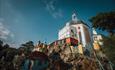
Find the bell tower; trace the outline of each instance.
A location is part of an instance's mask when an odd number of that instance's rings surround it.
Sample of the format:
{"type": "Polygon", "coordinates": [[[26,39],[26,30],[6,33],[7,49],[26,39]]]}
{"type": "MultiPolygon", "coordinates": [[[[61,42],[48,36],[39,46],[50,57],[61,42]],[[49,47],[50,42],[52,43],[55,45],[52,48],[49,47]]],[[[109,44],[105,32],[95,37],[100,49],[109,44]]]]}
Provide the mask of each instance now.
{"type": "Polygon", "coordinates": [[[73,13],[72,16],[72,21],[78,21],[78,19],[75,13],[73,13]]]}

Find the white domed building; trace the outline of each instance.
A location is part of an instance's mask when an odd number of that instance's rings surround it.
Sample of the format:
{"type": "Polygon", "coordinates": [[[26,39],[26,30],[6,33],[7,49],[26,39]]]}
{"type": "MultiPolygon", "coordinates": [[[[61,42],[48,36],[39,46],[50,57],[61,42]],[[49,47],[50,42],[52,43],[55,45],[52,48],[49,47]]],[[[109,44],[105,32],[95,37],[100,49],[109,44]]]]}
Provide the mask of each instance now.
{"type": "Polygon", "coordinates": [[[66,25],[60,30],[59,31],[58,36],[58,40],[64,39],[67,38],[73,38],[79,41],[77,42],[80,43],[84,46],[82,47],[86,47],[86,45],[91,43],[91,38],[89,28],[89,26],[81,20],[78,19],[75,13],[73,13],[72,18],[73,19],[66,23],[66,25]]]}

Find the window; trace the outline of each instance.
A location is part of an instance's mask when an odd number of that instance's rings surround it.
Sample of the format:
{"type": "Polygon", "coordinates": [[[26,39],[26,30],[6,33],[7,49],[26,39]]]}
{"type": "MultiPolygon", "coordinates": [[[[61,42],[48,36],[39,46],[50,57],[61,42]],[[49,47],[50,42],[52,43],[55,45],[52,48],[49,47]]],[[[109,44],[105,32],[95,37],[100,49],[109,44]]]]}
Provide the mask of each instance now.
{"type": "Polygon", "coordinates": [[[80,29],[80,27],[77,28],[80,29]]]}

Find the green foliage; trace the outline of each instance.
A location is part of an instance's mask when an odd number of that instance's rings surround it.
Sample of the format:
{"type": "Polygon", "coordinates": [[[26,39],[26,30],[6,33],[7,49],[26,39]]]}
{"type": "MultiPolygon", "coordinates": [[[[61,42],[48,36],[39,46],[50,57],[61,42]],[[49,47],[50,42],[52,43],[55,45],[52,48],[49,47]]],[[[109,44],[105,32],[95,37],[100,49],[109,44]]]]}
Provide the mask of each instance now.
{"type": "Polygon", "coordinates": [[[25,53],[27,55],[29,55],[34,47],[34,45],[33,41],[29,41],[24,44],[21,45],[23,46],[19,48],[20,50],[21,51],[25,53]]]}
{"type": "Polygon", "coordinates": [[[103,30],[104,31],[105,30],[111,34],[112,36],[115,32],[115,11],[110,12],[100,13],[90,19],[90,20],[92,23],[93,27],[99,29],[99,30],[103,30]]]}
{"type": "Polygon", "coordinates": [[[111,61],[115,66],[115,36],[111,36],[113,37],[104,37],[104,46],[102,50],[103,50],[103,51],[106,55],[111,61]]]}
{"type": "Polygon", "coordinates": [[[13,63],[14,56],[17,54],[17,49],[11,47],[7,44],[3,45],[5,44],[0,40],[0,70],[14,70],[13,63]]]}

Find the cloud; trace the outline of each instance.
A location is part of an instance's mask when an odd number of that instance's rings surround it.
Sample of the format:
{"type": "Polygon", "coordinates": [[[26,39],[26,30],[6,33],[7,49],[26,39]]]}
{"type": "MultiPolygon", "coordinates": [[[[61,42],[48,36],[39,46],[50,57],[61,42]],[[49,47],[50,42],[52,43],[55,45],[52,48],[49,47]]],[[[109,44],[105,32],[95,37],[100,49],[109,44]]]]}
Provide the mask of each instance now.
{"type": "Polygon", "coordinates": [[[9,35],[10,31],[4,27],[2,23],[0,21],[0,38],[6,40],[8,35],[9,35]]]}
{"type": "Polygon", "coordinates": [[[6,28],[3,24],[4,23],[0,22],[0,39],[4,40],[5,42],[9,37],[13,38],[14,36],[13,32],[12,34],[11,31],[6,28]]]}
{"type": "Polygon", "coordinates": [[[63,13],[61,9],[62,8],[57,8],[56,3],[58,2],[55,0],[44,0],[45,7],[46,9],[54,18],[58,18],[63,17],[63,13]]]}
{"type": "MultiPolygon", "coordinates": [[[[19,42],[17,41],[18,37],[16,34],[13,34],[15,33],[10,30],[8,28],[8,27],[12,29],[12,27],[17,26],[19,24],[23,24],[25,21],[23,14],[18,10],[16,9],[14,3],[12,2],[16,0],[0,0],[0,40],[4,41],[6,43],[10,44],[10,45],[15,47],[19,46],[19,42]]],[[[16,33],[18,32],[15,31],[16,30],[18,29],[15,28],[13,29],[16,29],[14,30],[15,32],[16,33]]]]}
{"type": "Polygon", "coordinates": [[[0,21],[0,40],[4,41],[3,42],[8,44],[12,47],[16,47],[17,46],[13,40],[13,38],[16,36],[7,28],[6,28],[4,24],[2,24],[4,23],[0,21]]]}

